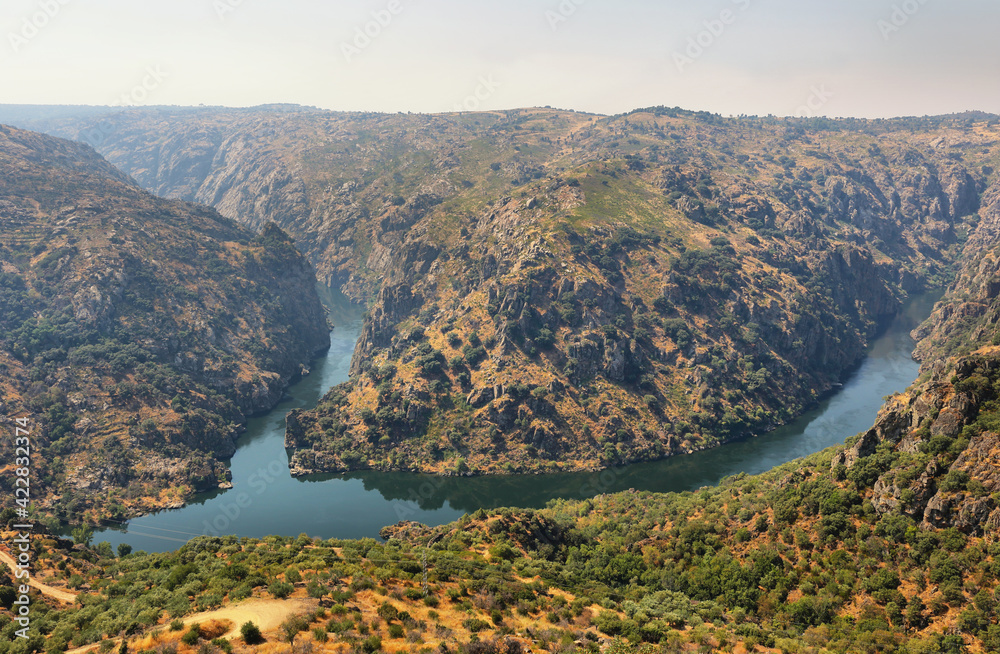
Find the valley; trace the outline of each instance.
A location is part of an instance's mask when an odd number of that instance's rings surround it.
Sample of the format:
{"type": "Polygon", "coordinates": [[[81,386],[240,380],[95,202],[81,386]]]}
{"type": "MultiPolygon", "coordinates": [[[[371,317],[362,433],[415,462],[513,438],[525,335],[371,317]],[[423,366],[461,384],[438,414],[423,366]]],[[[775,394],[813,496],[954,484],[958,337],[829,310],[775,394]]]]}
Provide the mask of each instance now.
{"type": "MultiPolygon", "coordinates": [[[[143,652],[696,652],[991,652],[1000,648],[1000,451],[1000,309],[997,305],[1000,118],[980,113],[883,121],[733,117],[655,107],[611,117],[544,109],[438,115],[344,114],[278,104],[250,109],[174,108],[20,114],[20,126],[91,142],[106,160],[80,144],[5,126],[0,143],[4,329],[4,416],[31,415],[41,426],[39,521],[121,519],[198,497],[209,508],[214,498],[195,494],[230,482],[225,462],[250,415],[275,406],[289,415],[259,418],[270,432],[267,458],[287,467],[254,510],[280,505],[281,488],[370,481],[386,504],[415,511],[379,531],[380,538],[246,533],[232,523],[214,531],[174,525],[174,551],[135,551],[124,538],[115,547],[78,528],[72,541],[43,533],[32,540],[37,579],[49,593],[79,593],[72,607],[33,593],[33,637],[14,641],[14,587],[0,574],[0,654],[54,653],[91,645],[143,652]],[[918,362],[871,417],[833,428],[815,451],[756,475],[724,468],[726,450],[800,417],[857,373],[879,334],[934,288],[946,292],[914,332],[918,362]],[[315,277],[364,308],[355,345],[334,330],[334,365],[280,404],[285,391],[330,339],[315,277]],[[575,496],[560,489],[531,507],[498,507],[460,494],[555,473],[602,481],[602,471],[616,480],[575,496]],[[659,492],[614,484],[701,460],[712,470],[708,484],[659,492]],[[192,616],[240,615],[258,604],[275,610],[261,637],[223,620],[190,625],[192,616]],[[412,472],[446,490],[425,505],[406,501],[412,472]],[[422,521],[455,488],[457,514],[422,521]],[[184,474],[156,476],[164,456],[184,474]]],[[[320,494],[298,502],[321,522],[325,503],[320,494]]],[[[251,488],[250,465],[233,479],[235,492],[251,488]]]]}
{"type": "Polygon", "coordinates": [[[691,452],[772,429],[802,414],[858,364],[876,329],[894,316],[907,295],[946,284],[968,235],[977,229],[980,195],[994,187],[998,137],[994,118],[976,115],[889,121],[737,119],[659,107],[611,117],[541,109],[445,115],[335,114],[290,105],[239,110],[154,108],[46,122],[48,132],[92,140],[104,155],[156,194],[204,202],[253,228],[273,219],[291,234],[316,267],[320,278],[369,308],[348,383],[332,391],[315,410],[292,413],[286,434],[296,474],[374,469],[453,474],[502,474],[593,470],[691,452]]]}
{"type": "MultiPolygon", "coordinates": [[[[343,317],[331,335],[333,344],[325,359],[313,362],[311,375],[290,387],[289,394],[271,413],[251,419],[230,463],[233,488],[196,495],[185,507],[140,517],[94,532],[93,542],[107,541],[114,547],[124,544],[149,552],[169,552],[195,536],[231,534],[259,539],[271,534],[307,533],[320,538],[376,538],[383,527],[404,520],[435,526],[452,522],[465,513],[509,507],[543,509],[551,500],[582,499],[631,489],[661,493],[693,491],[717,484],[725,477],[766,472],[777,466],[842,443],[847,435],[870,429],[886,395],[905,390],[917,376],[919,366],[911,358],[914,343],[908,334],[928,316],[937,294],[913,302],[873,344],[864,363],[833,396],[788,425],[763,435],[688,455],[590,472],[532,475],[437,476],[388,471],[364,471],[291,477],[283,444],[286,413],[296,408],[313,406],[329,387],[346,381],[360,323],[343,317]]],[[[77,525],[64,525],[62,533],[68,537],[77,525]]]]}
{"type": "MultiPolygon", "coordinates": [[[[315,292],[313,271],[285,234],[271,223],[255,236],[207,207],[153,197],[84,145],[5,127],[0,134],[0,225],[5,236],[0,244],[0,368],[3,372],[3,424],[10,427],[16,417],[28,416],[40,432],[34,441],[32,493],[38,513],[85,523],[179,505],[197,492],[228,484],[228,472],[221,459],[231,456],[247,416],[271,408],[314,355],[329,345],[327,317],[315,292]]],[[[14,440],[6,438],[0,446],[7,471],[14,471],[14,440]]],[[[14,474],[0,476],[0,489],[13,495],[14,474]]]]}

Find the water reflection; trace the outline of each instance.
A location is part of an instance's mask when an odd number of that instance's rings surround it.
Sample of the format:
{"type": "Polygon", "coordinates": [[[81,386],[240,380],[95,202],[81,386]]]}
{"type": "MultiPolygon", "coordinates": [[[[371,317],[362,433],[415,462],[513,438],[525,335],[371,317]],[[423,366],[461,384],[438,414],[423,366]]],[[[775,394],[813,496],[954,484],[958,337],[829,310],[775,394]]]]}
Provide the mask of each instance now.
{"type": "Polygon", "coordinates": [[[914,299],[873,346],[869,355],[838,392],[792,424],[764,435],[699,453],[593,473],[483,477],[439,477],[417,474],[367,471],[343,475],[319,475],[296,479],[288,474],[288,455],[283,446],[285,413],[294,408],[313,407],[328,388],[347,379],[351,356],[361,323],[355,308],[331,295],[328,299],[339,314],[330,351],[314,365],[313,373],[291,389],[288,397],[270,413],[251,420],[231,463],[234,489],[201,495],[184,508],[135,519],[122,530],[101,532],[94,541],[126,542],[146,551],[167,551],[199,534],[233,534],[258,538],[271,534],[350,538],[376,536],[381,527],[404,519],[442,525],[476,509],[504,506],[538,508],[555,498],[580,499],[631,488],[660,492],[693,490],[741,472],[756,474],[786,462],[825,449],[872,425],[884,395],[905,389],[917,375],[918,366],[910,357],[913,345],[908,333],[929,314],[937,295],[914,299]]]}
{"type": "Polygon", "coordinates": [[[326,478],[359,479],[366,490],[376,491],[387,501],[408,501],[416,503],[423,510],[434,511],[446,506],[466,512],[503,506],[540,508],[553,498],[582,499],[600,494],[634,489],[658,492],[685,491],[716,484],[724,477],[740,473],[757,474],[787,462],[842,443],[848,437],[871,426],[885,395],[905,389],[917,376],[919,365],[910,358],[914,345],[909,333],[928,316],[940,294],[935,292],[912,300],[870,349],[870,354],[837,393],[792,423],[769,433],[703,452],[591,473],[572,473],[499,477],[437,477],[404,473],[362,472],[326,478]]]}

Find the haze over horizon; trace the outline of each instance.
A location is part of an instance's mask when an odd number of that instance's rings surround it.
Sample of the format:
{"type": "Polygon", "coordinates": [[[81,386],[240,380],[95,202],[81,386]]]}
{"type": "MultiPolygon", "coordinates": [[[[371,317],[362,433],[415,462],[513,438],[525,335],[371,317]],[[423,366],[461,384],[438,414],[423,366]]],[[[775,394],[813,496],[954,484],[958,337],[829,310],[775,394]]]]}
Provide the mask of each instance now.
{"type": "Polygon", "coordinates": [[[23,104],[225,105],[230,107],[289,102],[335,110],[439,112],[547,106],[604,114],[622,113],[638,107],[664,105],[724,114],[884,117],[952,113],[974,110],[1000,113],[1000,90],[994,80],[1000,50],[990,32],[1000,16],[1000,7],[986,0],[947,4],[930,0],[849,0],[836,4],[794,3],[790,0],[719,0],[709,3],[639,0],[512,0],[502,5],[456,1],[370,0],[332,7],[317,0],[178,0],[169,4],[129,3],[122,0],[12,0],[1,24],[5,41],[0,47],[0,102],[23,104]]]}

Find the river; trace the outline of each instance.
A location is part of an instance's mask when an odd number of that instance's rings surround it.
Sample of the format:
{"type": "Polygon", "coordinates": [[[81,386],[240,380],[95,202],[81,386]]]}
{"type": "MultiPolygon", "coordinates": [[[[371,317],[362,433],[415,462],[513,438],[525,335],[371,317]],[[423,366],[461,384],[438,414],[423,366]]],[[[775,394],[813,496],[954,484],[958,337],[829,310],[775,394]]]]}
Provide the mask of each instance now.
{"type": "Polygon", "coordinates": [[[908,333],[928,316],[939,294],[930,294],[913,299],[872,345],[867,357],[837,392],[795,422],[772,432],[695,454],[597,472],[497,477],[438,477],[408,473],[365,472],[292,478],[287,470],[288,456],[283,446],[284,418],[290,409],[313,407],[329,388],[347,379],[353,349],[361,326],[361,316],[342,303],[333,303],[335,324],[330,351],[314,363],[312,373],[290,389],[287,398],[266,415],[251,419],[231,461],[234,488],[201,495],[183,508],[137,518],[121,527],[97,532],[93,542],[128,543],[139,551],[172,551],[191,538],[202,534],[262,537],[271,534],[345,538],[377,537],[380,527],[406,519],[434,525],[450,522],[467,512],[500,506],[541,507],[554,498],[582,499],[602,493],[631,489],[663,492],[693,490],[741,472],[755,474],[837,444],[871,426],[884,396],[907,388],[917,376],[919,366],[910,358],[914,344],[908,333]]]}

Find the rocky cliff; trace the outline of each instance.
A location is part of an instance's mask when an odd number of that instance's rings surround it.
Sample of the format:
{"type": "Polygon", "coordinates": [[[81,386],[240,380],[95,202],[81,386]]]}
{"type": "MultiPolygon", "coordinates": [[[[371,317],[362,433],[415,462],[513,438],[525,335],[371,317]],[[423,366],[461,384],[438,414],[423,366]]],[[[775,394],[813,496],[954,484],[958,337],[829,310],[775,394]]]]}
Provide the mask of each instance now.
{"type": "MultiPolygon", "coordinates": [[[[92,508],[94,515],[123,515],[179,502],[194,492],[225,483],[227,472],[220,459],[231,456],[246,416],[273,407],[290,381],[300,376],[313,355],[330,344],[326,316],[317,296],[313,269],[280,229],[269,223],[258,236],[207,207],[153,197],[86,146],[4,126],[0,130],[0,326],[0,356],[5,374],[2,412],[8,425],[14,417],[25,417],[34,428],[33,496],[45,506],[60,496],[59,510],[79,521],[92,508]]],[[[3,453],[12,455],[12,440],[6,438],[3,453]]]]}
{"type": "Polygon", "coordinates": [[[996,502],[1000,484],[1000,422],[997,412],[1000,395],[1000,284],[1000,249],[997,245],[1000,204],[996,184],[985,193],[979,226],[966,245],[959,274],[930,318],[913,335],[919,339],[917,354],[923,362],[920,379],[910,390],[889,400],[872,429],[861,435],[833,463],[848,470],[865,469],[874,481],[873,505],[880,513],[904,512],[920,522],[926,528],[954,526],[968,532],[990,531],[1000,527],[1000,505],[996,502]]]}
{"type": "Polygon", "coordinates": [[[349,385],[331,392],[318,411],[294,416],[287,437],[297,472],[375,467],[458,472],[490,472],[591,468],[687,452],[784,423],[815,401],[859,361],[879,324],[894,315],[907,293],[944,284],[978,218],[982,193],[993,183],[998,134],[993,117],[976,115],[893,121],[817,121],[734,119],[653,107],[616,118],[543,110],[433,116],[344,114],[304,110],[130,110],[88,123],[65,122],[53,128],[99,139],[98,147],[114,162],[159,193],[204,201],[250,225],[273,219],[292,234],[326,281],[370,305],[349,385]]]}

